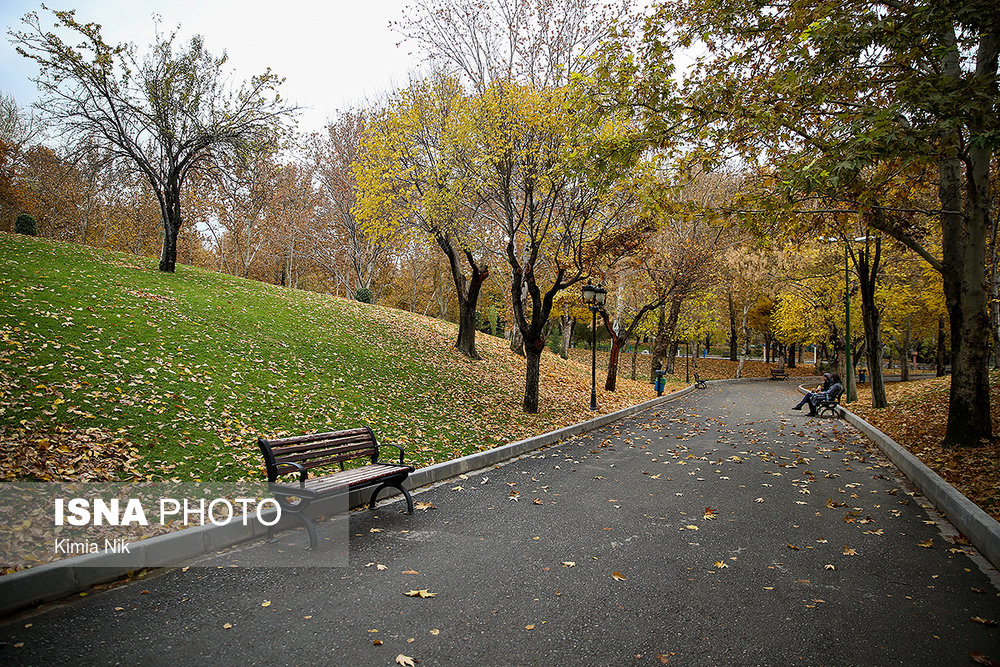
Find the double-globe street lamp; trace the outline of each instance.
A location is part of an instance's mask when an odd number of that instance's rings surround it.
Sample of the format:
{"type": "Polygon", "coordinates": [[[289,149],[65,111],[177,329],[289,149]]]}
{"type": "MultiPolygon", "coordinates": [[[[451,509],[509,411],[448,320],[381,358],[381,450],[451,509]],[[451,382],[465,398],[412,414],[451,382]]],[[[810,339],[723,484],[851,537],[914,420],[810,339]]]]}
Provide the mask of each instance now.
{"type": "Polygon", "coordinates": [[[583,300],[588,306],[592,313],[592,387],[590,409],[596,411],[597,409],[596,384],[596,315],[602,309],[606,299],[607,290],[601,286],[595,286],[588,283],[582,289],[582,296],[583,300]]]}

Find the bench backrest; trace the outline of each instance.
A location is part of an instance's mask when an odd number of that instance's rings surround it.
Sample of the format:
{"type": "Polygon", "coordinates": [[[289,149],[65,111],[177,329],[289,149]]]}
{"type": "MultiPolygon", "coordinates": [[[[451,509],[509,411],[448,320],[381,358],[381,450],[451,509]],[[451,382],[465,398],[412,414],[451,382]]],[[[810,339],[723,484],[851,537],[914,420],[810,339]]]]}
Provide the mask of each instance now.
{"type": "Polygon", "coordinates": [[[306,470],[357,459],[369,458],[373,464],[377,459],[377,442],[374,434],[368,426],[349,430],[320,433],[274,439],[259,439],[258,444],[263,454],[269,482],[274,482],[279,475],[297,472],[295,467],[283,464],[294,462],[303,466],[306,470]]]}
{"type": "Polygon", "coordinates": [[[832,385],[827,395],[829,401],[837,402],[842,394],[843,392],[843,386],[839,383],[832,385]]]}

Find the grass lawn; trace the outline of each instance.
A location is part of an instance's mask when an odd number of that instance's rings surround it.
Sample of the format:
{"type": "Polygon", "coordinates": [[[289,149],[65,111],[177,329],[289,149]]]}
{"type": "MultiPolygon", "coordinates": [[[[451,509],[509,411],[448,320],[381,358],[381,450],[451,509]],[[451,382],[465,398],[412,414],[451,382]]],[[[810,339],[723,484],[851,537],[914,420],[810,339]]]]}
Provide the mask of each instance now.
{"type": "MultiPolygon", "coordinates": [[[[454,351],[455,325],[406,312],[241,279],[184,266],[174,274],[159,274],[156,260],[0,232],[0,479],[116,479],[230,480],[263,476],[256,438],[370,424],[380,439],[406,447],[408,462],[421,467],[589,419],[590,368],[546,353],[543,357],[539,415],[521,412],[524,360],[508,351],[506,341],[480,333],[477,343],[485,361],[472,362],[454,351]]],[[[648,383],[622,381],[614,394],[599,391],[600,412],[611,412],[655,396],[648,383]]]]}

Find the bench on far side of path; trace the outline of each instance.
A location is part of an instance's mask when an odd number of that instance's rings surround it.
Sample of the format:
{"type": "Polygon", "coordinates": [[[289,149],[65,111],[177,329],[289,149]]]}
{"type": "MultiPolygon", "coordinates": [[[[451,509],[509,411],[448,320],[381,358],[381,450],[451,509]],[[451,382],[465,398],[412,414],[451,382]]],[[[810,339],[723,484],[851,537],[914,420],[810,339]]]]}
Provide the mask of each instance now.
{"type": "Polygon", "coordinates": [[[698,373],[694,372],[695,385],[696,389],[703,389],[707,388],[706,381],[700,377],[698,373]]]}
{"type": "Polygon", "coordinates": [[[789,377],[785,369],[786,368],[774,368],[770,370],[772,380],[783,380],[789,377]]]}
{"type": "Polygon", "coordinates": [[[378,493],[389,487],[398,489],[406,499],[408,514],[413,512],[412,498],[403,483],[414,467],[403,464],[404,449],[394,444],[379,444],[369,426],[347,430],[312,434],[274,439],[259,438],[258,444],[263,454],[270,490],[283,510],[299,517],[309,532],[311,550],[318,546],[315,524],[303,512],[313,501],[358,489],[375,486],[370,501],[370,508],[375,509],[378,493]],[[380,450],[384,447],[392,447],[399,451],[399,463],[384,463],[379,460],[380,450]],[[278,481],[280,476],[298,474],[298,483],[278,481]],[[344,463],[366,459],[368,464],[344,469],[344,463]],[[309,474],[315,469],[336,467],[334,471],[321,474],[309,474]]]}

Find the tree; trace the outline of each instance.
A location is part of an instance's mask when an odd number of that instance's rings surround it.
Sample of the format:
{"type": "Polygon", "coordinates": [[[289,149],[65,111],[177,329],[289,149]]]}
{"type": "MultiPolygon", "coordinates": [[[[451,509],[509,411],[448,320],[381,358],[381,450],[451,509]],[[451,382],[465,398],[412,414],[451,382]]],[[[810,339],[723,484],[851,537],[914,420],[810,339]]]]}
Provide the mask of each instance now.
{"type": "Polygon", "coordinates": [[[27,30],[10,33],[19,53],[39,64],[39,74],[34,80],[41,93],[40,109],[73,141],[98,136],[106,145],[108,160],[122,162],[143,176],[151,185],[159,203],[164,233],[159,271],[174,272],[176,262],[178,233],[182,225],[182,192],[190,174],[223,156],[239,159],[265,146],[274,146],[285,121],[293,111],[276,93],[281,81],[268,70],[235,89],[227,87],[226,56],[214,57],[205,48],[202,36],[195,36],[186,46],[175,46],[176,32],[164,37],[158,33],[150,52],[140,63],[134,45],[106,45],[98,24],[77,22],[74,11],[52,11],[57,28],[70,31],[83,42],[75,48],[44,26],[35,11],[21,19],[27,30]]]}
{"type": "Polygon", "coordinates": [[[747,3],[740,0],[680,0],[662,5],[647,34],[645,54],[658,61],[642,80],[642,91],[657,93],[647,106],[650,132],[662,140],[662,131],[674,131],[680,118],[719,159],[720,149],[741,155],[747,164],[771,161],[783,197],[773,203],[801,209],[816,201],[816,194],[839,198],[847,214],[868,210],[894,211],[894,203],[881,201],[877,182],[865,179],[873,170],[902,171],[932,166],[938,183],[938,210],[912,209],[905,218],[869,215],[865,222],[909,247],[942,273],[951,326],[952,376],[946,443],[973,445],[992,434],[987,366],[990,331],[984,273],[989,222],[990,165],[999,140],[997,66],[1000,49],[1000,5],[984,2],[950,3],[853,2],[747,3]],[[699,43],[705,50],[692,70],[681,101],[677,98],[667,51],[699,43]],[[928,212],[940,220],[941,257],[931,254],[921,216],[928,212]]]}
{"type": "Polygon", "coordinates": [[[417,43],[433,60],[455,70],[478,91],[484,91],[491,83],[516,81],[538,87],[559,86],[568,83],[574,73],[585,71],[589,64],[588,58],[604,39],[610,26],[620,22],[631,25],[637,20],[630,1],[624,0],[603,1],[587,0],[503,0],[490,2],[461,0],[415,0],[395,28],[407,38],[417,43]]]}
{"type": "Polygon", "coordinates": [[[468,153],[474,153],[464,115],[469,100],[455,79],[439,75],[427,81],[415,82],[395,95],[382,112],[373,114],[363,134],[354,172],[357,185],[357,202],[353,210],[368,234],[379,240],[408,233],[433,240],[447,257],[459,305],[459,329],[455,348],[471,359],[480,359],[475,346],[477,304],[483,283],[490,275],[476,206],[471,197],[467,175],[468,153]]]}

